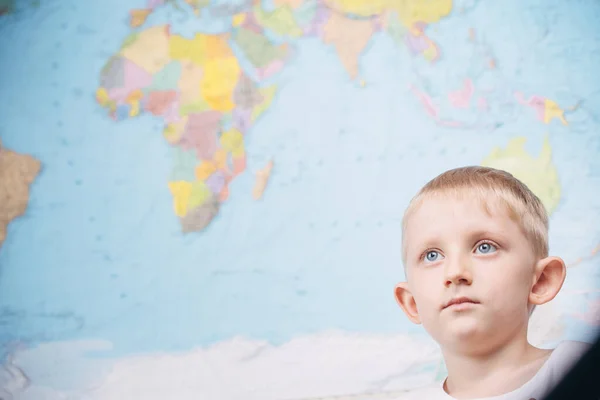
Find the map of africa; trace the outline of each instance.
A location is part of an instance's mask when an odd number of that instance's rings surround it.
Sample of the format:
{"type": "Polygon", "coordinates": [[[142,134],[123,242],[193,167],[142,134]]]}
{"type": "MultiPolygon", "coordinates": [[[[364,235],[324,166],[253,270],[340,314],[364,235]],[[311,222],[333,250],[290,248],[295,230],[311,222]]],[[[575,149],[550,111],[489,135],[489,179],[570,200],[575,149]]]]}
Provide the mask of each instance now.
{"type": "Polygon", "coordinates": [[[464,165],[482,165],[507,170],[523,181],[541,198],[550,215],[550,249],[568,264],[568,278],[558,298],[534,311],[529,336],[535,344],[550,348],[563,339],[590,341],[600,330],[600,118],[600,83],[594,71],[600,63],[600,4],[592,0],[487,1],[483,0],[107,0],[101,2],[0,0],[0,201],[0,399],[393,399],[416,387],[444,379],[445,369],[439,349],[419,326],[409,324],[393,300],[393,286],[404,278],[400,255],[401,213],[422,184],[446,169],[464,165]]]}

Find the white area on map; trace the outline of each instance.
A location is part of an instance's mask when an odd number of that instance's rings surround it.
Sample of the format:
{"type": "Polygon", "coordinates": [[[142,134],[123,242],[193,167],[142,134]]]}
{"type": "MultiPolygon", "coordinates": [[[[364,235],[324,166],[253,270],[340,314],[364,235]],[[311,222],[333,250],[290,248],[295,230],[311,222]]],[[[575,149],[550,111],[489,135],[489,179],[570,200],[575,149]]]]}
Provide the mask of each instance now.
{"type": "MultiPolygon", "coordinates": [[[[44,344],[36,348],[16,352],[0,374],[0,386],[16,400],[56,400],[71,399],[94,400],[112,400],[217,399],[269,400],[322,398],[323,395],[340,396],[353,396],[371,393],[398,393],[434,382],[440,373],[441,353],[436,344],[425,336],[352,334],[333,331],[294,339],[280,346],[274,346],[262,341],[236,338],[207,347],[180,353],[156,353],[110,360],[94,355],[111,348],[111,343],[100,341],[61,342],[44,344]],[[86,387],[70,387],[70,381],[86,387]]],[[[531,318],[530,340],[537,345],[544,346],[555,343],[564,332],[558,314],[552,303],[536,308],[531,318]]]]}

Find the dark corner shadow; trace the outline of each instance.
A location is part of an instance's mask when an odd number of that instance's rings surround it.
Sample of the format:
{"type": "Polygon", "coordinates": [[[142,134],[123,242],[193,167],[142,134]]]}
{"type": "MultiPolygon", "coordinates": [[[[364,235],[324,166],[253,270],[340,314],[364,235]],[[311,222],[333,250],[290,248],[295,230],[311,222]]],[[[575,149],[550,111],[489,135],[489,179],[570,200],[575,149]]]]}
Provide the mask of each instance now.
{"type": "Polygon", "coordinates": [[[544,400],[562,400],[566,399],[581,400],[600,400],[600,334],[589,350],[582,357],[555,388],[544,400]]]}

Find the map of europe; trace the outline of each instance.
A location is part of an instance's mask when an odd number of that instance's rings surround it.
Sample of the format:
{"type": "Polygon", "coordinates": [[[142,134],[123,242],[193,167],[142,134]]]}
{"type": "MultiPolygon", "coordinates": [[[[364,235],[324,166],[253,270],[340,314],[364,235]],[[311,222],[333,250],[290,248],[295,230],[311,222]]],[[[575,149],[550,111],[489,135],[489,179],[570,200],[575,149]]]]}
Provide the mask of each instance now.
{"type": "Polygon", "coordinates": [[[600,330],[600,135],[600,81],[593,74],[600,62],[600,5],[592,0],[571,1],[405,0],[111,0],[96,4],[69,1],[0,1],[0,101],[0,233],[0,399],[397,399],[413,388],[445,378],[440,351],[420,326],[412,326],[393,302],[393,285],[404,278],[400,253],[402,211],[422,184],[446,169],[464,165],[484,165],[512,172],[539,196],[550,215],[550,248],[568,264],[568,278],[558,299],[535,310],[530,327],[531,341],[549,347],[564,339],[588,341],[600,330]]]}

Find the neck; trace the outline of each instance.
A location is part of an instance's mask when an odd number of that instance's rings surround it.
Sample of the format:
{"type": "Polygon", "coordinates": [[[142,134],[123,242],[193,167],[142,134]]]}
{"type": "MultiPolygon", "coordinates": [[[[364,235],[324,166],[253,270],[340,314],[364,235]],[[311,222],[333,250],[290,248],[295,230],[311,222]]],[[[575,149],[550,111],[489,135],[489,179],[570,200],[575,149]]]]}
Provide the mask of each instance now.
{"type": "Polygon", "coordinates": [[[528,343],[526,331],[497,346],[491,346],[483,350],[468,353],[444,349],[443,353],[448,371],[448,377],[445,384],[445,390],[455,398],[465,398],[494,396],[506,393],[516,389],[533,377],[546,359],[550,352],[545,350],[541,350],[528,343]]]}

